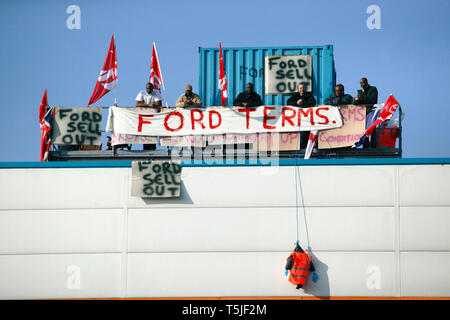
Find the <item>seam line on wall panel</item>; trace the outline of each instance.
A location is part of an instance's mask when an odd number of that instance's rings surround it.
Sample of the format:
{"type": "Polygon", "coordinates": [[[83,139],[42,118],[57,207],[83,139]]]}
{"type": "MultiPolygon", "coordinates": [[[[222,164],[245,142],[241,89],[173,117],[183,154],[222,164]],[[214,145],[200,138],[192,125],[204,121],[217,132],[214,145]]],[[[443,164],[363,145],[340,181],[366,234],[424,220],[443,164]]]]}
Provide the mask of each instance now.
{"type": "Polygon", "coordinates": [[[115,251],[113,252],[49,252],[29,253],[0,253],[0,257],[3,256],[29,256],[48,255],[108,255],[106,254],[113,255],[120,255],[122,251],[115,251]]]}
{"type": "Polygon", "coordinates": [[[122,229],[123,234],[122,245],[122,289],[121,296],[126,299],[127,295],[127,285],[128,261],[127,257],[128,243],[128,207],[129,185],[129,171],[131,170],[127,170],[123,176],[123,180],[122,180],[124,184],[123,189],[123,225],[122,229]]]}
{"type": "MultiPolygon", "coordinates": [[[[217,250],[213,251],[128,251],[129,254],[190,254],[194,253],[203,254],[217,254],[240,253],[244,254],[251,253],[278,253],[283,254],[288,253],[292,251],[291,249],[287,249],[284,251],[277,250],[275,251],[265,250],[255,251],[257,250],[239,251],[234,250],[232,251],[221,251],[217,250]]],[[[394,250],[388,251],[366,251],[368,250],[362,251],[335,251],[329,250],[323,251],[319,250],[315,250],[312,252],[319,253],[340,253],[344,254],[353,253],[367,253],[369,254],[386,253],[392,254],[396,252],[394,250]]]]}
{"type": "MultiPolygon", "coordinates": [[[[241,253],[282,253],[291,252],[291,249],[287,249],[284,251],[279,251],[263,250],[255,251],[257,250],[245,251],[222,251],[218,250],[214,251],[127,251],[127,254],[150,254],[173,253],[241,253]]],[[[122,253],[120,250],[115,252],[51,252],[29,253],[0,253],[0,257],[3,256],[26,256],[49,255],[121,255],[122,253]]],[[[314,252],[321,253],[340,253],[344,254],[349,253],[395,253],[395,250],[388,251],[388,250],[379,251],[357,250],[352,251],[332,250],[314,250],[314,252]]],[[[431,254],[435,253],[450,254],[450,250],[402,250],[401,253],[418,253],[425,254],[429,253],[431,254]]]]}
{"type": "MultiPolygon", "coordinates": [[[[41,211],[45,212],[52,211],[66,211],[85,210],[123,210],[123,207],[101,207],[103,208],[95,207],[87,207],[81,208],[83,207],[71,208],[66,208],[63,207],[59,208],[9,208],[11,209],[4,208],[0,208],[0,215],[2,211],[41,211]]],[[[99,214],[106,214],[104,213],[96,213],[99,214]]],[[[62,213],[60,214],[64,214],[66,213],[62,213]]]]}
{"type": "Polygon", "coordinates": [[[400,191],[399,168],[397,165],[394,169],[395,197],[395,224],[396,228],[395,233],[395,247],[396,251],[395,255],[396,259],[396,263],[395,264],[396,268],[395,272],[396,276],[396,288],[397,296],[400,297],[402,296],[401,279],[402,274],[401,273],[400,240],[401,225],[400,218],[400,201],[399,196],[400,198],[400,191]]]}
{"type": "MultiPolygon", "coordinates": [[[[137,210],[160,209],[194,209],[201,208],[210,209],[221,208],[226,209],[241,208],[248,209],[253,208],[257,209],[266,208],[274,209],[285,208],[296,208],[296,205],[288,206],[187,206],[189,205],[183,206],[176,206],[172,207],[164,206],[160,206],[154,205],[156,206],[144,207],[128,207],[128,209],[137,210]]],[[[395,208],[395,205],[371,206],[370,205],[366,206],[335,206],[329,205],[331,206],[305,206],[306,209],[323,208],[395,208]]]]}

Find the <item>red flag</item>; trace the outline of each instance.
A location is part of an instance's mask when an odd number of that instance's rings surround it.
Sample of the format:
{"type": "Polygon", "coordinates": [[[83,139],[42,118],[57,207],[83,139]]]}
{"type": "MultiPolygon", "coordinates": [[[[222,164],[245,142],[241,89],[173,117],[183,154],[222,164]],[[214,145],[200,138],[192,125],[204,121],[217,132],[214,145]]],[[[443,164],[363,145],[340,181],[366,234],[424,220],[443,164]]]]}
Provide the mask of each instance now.
{"type": "Polygon", "coordinates": [[[221,91],[221,105],[224,107],[227,99],[227,81],[224,68],[223,58],[222,53],[221,44],[219,41],[219,88],[221,91]]]}
{"type": "Polygon", "coordinates": [[[114,40],[114,36],[113,34],[111,41],[106,58],[104,65],[101,71],[93,93],[89,101],[88,105],[92,104],[99,100],[103,96],[114,88],[117,84],[118,79],[117,74],[117,65],[116,50],[114,40]]]}
{"type": "Polygon", "coordinates": [[[305,151],[304,159],[310,159],[311,156],[313,152],[313,150],[318,139],[318,130],[314,130],[310,132],[309,138],[306,150],[305,151]]]}
{"type": "Polygon", "coordinates": [[[39,121],[41,132],[41,140],[40,157],[40,161],[44,161],[48,160],[48,154],[51,143],[50,136],[51,127],[51,123],[53,119],[54,114],[53,113],[53,109],[45,110],[48,105],[47,98],[47,91],[45,90],[39,109],[39,121]]]}
{"type": "Polygon", "coordinates": [[[385,103],[382,110],[379,115],[377,119],[368,127],[361,137],[360,140],[353,145],[352,148],[358,147],[362,145],[366,139],[368,139],[377,125],[386,121],[392,118],[392,117],[396,111],[399,105],[399,104],[392,94],[391,94],[385,103]]]}
{"type": "Polygon", "coordinates": [[[149,82],[153,84],[153,90],[159,92],[157,93],[161,94],[161,89],[160,85],[162,85],[164,90],[165,90],[162,75],[159,64],[155,43],[153,43],[153,48],[152,52],[151,65],[149,82]]]}

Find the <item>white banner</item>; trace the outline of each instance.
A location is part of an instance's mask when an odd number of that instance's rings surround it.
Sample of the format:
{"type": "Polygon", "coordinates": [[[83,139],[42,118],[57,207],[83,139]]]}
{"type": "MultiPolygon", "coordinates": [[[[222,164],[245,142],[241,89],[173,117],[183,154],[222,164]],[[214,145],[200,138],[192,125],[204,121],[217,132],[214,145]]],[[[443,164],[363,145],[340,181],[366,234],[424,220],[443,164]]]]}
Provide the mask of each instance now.
{"type": "Polygon", "coordinates": [[[128,108],[110,107],[106,128],[107,132],[136,135],[151,136],[213,135],[230,133],[243,134],[278,132],[290,132],[331,129],[341,127],[343,123],[338,107],[324,105],[310,108],[304,108],[288,106],[262,106],[253,108],[237,107],[212,107],[187,109],[183,108],[176,108],[158,113],[140,108],[128,108]]]}

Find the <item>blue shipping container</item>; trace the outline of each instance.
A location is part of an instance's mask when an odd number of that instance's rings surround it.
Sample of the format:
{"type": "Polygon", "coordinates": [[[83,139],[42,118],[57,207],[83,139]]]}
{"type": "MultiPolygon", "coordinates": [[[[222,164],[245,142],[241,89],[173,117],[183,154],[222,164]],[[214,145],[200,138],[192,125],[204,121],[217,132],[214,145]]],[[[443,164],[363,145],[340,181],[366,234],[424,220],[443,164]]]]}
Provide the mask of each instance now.
{"type": "MultiPolygon", "coordinates": [[[[228,96],[227,105],[231,106],[239,93],[245,91],[246,83],[250,82],[254,84],[254,89],[261,97],[265,105],[285,105],[291,95],[265,95],[264,62],[266,56],[277,55],[312,55],[312,71],[313,93],[318,104],[322,104],[327,97],[332,93],[336,78],[332,45],[325,45],[323,46],[297,47],[242,47],[228,48],[222,47],[222,51],[226,76],[228,84],[228,96]]],[[[218,84],[219,72],[219,48],[205,48],[199,47],[199,94],[205,106],[221,106],[220,93],[218,84]]]]}

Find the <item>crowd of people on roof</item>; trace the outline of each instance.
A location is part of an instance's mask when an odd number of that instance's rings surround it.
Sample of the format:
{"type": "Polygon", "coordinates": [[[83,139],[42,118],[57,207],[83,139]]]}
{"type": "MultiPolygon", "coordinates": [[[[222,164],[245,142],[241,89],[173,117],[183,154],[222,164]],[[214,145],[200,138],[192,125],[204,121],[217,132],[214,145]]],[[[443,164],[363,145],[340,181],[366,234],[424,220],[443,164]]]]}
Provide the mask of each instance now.
{"type": "MultiPolygon", "coordinates": [[[[367,78],[364,77],[360,79],[361,89],[357,91],[357,95],[354,97],[345,93],[343,84],[338,84],[334,87],[334,91],[324,102],[325,105],[330,105],[335,106],[352,104],[359,105],[366,105],[366,115],[373,109],[373,105],[378,103],[378,92],[376,87],[369,85],[367,78]]],[[[146,107],[153,108],[158,112],[162,110],[161,98],[158,92],[154,91],[153,83],[148,82],[146,86],[145,90],[140,91],[136,98],[136,107],[146,107]]],[[[262,106],[263,102],[260,95],[255,92],[252,83],[246,83],[246,91],[239,93],[233,102],[233,106],[253,107],[262,106]]],[[[305,85],[300,83],[297,87],[297,92],[292,95],[287,101],[287,105],[305,108],[316,106],[316,100],[311,92],[305,91],[305,85]]],[[[202,107],[202,101],[200,96],[192,91],[192,85],[186,84],[184,88],[186,93],[180,95],[176,102],[175,107],[179,108],[192,107],[202,107]]],[[[308,140],[309,131],[302,131],[301,148],[305,148],[308,140]]],[[[151,150],[155,149],[155,145],[144,145],[144,150],[151,150]]]]}

